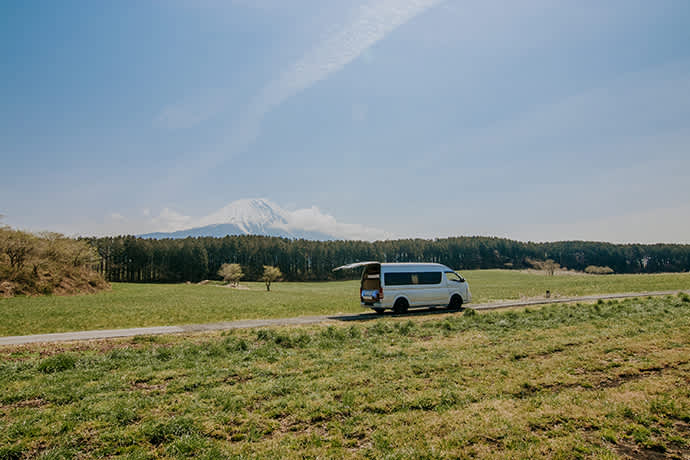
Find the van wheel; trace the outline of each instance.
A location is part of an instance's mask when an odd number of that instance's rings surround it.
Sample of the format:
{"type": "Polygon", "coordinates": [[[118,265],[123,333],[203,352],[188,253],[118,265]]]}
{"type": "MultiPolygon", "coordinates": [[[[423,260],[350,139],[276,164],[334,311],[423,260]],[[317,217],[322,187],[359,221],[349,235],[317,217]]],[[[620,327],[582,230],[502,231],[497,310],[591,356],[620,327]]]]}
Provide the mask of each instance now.
{"type": "Polygon", "coordinates": [[[382,315],[383,314],[385,309],[381,308],[373,308],[374,312],[378,315],[382,315]]]}
{"type": "Polygon", "coordinates": [[[452,296],[449,304],[448,307],[449,310],[460,310],[462,307],[463,301],[461,296],[456,294],[452,296]]]}
{"type": "Polygon", "coordinates": [[[398,314],[406,313],[409,307],[409,305],[406,299],[402,298],[396,301],[393,308],[394,312],[398,314]]]}

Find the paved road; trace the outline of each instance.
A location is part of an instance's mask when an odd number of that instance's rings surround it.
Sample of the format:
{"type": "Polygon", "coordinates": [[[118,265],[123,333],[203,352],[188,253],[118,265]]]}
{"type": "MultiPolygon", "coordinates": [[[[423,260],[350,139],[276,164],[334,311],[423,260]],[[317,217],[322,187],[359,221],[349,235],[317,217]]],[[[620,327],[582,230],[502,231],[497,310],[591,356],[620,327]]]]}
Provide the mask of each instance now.
{"type": "MultiPolygon", "coordinates": [[[[0,346],[7,345],[18,345],[34,343],[44,343],[101,339],[149,335],[170,334],[274,326],[315,324],[331,321],[364,321],[373,320],[382,316],[373,313],[367,313],[344,315],[334,315],[306,316],[293,318],[244,320],[204,324],[185,325],[85,331],[18,336],[0,337],[0,346]]],[[[576,297],[517,301],[494,303],[470,304],[466,307],[478,310],[489,310],[537,305],[580,302],[588,302],[600,300],[653,296],[676,295],[680,292],[690,293],[690,291],[656,291],[650,292],[595,295],[576,297]]],[[[396,315],[387,312],[385,316],[415,316],[434,315],[448,313],[445,309],[413,310],[404,315],[396,315]]]]}

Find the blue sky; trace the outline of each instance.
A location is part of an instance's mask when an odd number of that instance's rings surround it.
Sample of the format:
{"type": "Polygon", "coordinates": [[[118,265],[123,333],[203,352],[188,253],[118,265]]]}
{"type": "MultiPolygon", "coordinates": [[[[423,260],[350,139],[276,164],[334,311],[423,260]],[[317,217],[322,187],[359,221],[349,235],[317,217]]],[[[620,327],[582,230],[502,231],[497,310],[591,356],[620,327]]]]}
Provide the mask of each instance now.
{"type": "Polygon", "coordinates": [[[141,233],[195,224],[233,200],[263,196],[291,211],[311,209],[316,215],[362,226],[361,238],[491,234],[532,241],[578,239],[624,242],[690,242],[690,3],[684,0],[634,1],[494,1],[388,0],[343,2],[262,0],[210,1],[172,0],[164,2],[12,1],[0,3],[0,210],[5,224],[21,228],[79,234],[141,233]]]}

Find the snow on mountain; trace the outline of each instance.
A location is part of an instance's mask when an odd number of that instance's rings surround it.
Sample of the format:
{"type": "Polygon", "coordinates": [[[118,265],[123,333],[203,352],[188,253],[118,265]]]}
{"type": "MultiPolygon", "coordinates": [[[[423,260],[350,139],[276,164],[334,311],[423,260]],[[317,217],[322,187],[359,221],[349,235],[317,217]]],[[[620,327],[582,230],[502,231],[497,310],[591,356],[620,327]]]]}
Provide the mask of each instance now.
{"type": "Polygon", "coordinates": [[[207,236],[222,237],[229,235],[258,235],[283,237],[296,239],[323,240],[346,239],[381,239],[389,237],[385,232],[355,224],[346,224],[338,223],[333,216],[323,213],[315,207],[288,212],[268,199],[241,199],[232,202],[215,212],[198,220],[195,227],[169,232],[157,232],[138,235],[144,238],[179,238],[207,236]]]}
{"type": "Polygon", "coordinates": [[[255,234],[256,229],[273,228],[281,228],[286,231],[288,227],[287,213],[282,208],[266,199],[240,199],[232,202],[214,213],[201,219],[200,225],[204,226],[220,224],[232,224],[237,226],[242,231],[247,234],[255,234]]]}

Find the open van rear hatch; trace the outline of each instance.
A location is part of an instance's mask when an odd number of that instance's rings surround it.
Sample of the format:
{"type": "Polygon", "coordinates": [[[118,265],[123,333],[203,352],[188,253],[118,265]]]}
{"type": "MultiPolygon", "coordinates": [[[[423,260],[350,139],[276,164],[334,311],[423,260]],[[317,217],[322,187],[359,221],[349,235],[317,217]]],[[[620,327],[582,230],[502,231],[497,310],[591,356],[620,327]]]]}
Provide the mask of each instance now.
{"type": "Polygon", "coordinates": [[[352,269],[357,268],[361,266],[371,265],[376,264],[380,265],[380,262],[376,261],[367,261],[363,262],[358,262],[350,264],[337,267],[332,270],[332,271],[336,271],[346,269],[352,269]]]}
{"type": "Polygon", "coordinates": [[[366,265],[362,275],[360,293],[361,301],[368,304],[372,304],[375,302],[380,302],[383,298],[383,290],[381,284],[381,267],[380,263],[366,265]]]}
{"type": "Polygon", "coordinates": [[[363,266],[365,267],[362,274],[360,289],[360,298],[361,302],[368,305],[372,305],[383,300],[383,291],[381,283],[381,262],[369,261],[367,262],[360,262],[338,267],[333,270],[351,269],[363,266]]]}

